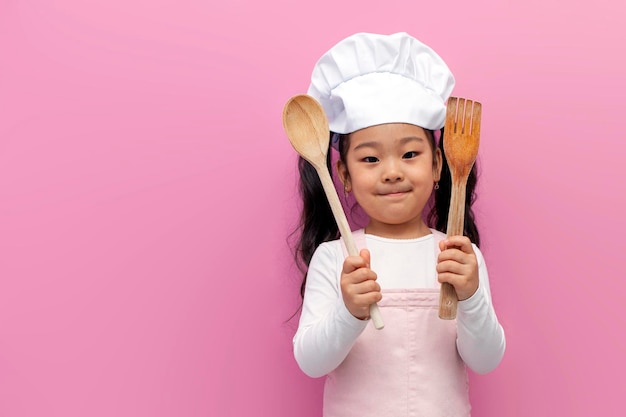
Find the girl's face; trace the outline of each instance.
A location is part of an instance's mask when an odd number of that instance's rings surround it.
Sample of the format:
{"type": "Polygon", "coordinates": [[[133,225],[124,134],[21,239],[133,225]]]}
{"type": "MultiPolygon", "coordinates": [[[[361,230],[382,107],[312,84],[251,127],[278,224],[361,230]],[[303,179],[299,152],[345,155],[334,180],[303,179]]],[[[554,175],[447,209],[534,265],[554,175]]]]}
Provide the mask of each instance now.
{"type": "Polygon", "coordinates": [[[430,233],[422,218],[422,212],[433,190],[434,182],[439,180],[441,168],[441,154],[438,148],[434,154],[426,131],[418,126],[400,123],[394,123],[369,127],[350,134],[345,164],[340,160],[337,165],[339,176],[347,191],[352,191],[357,201],[371,219],[367,227],[368,233],[391,238],[405,238],[420,237],[430,233]]]}

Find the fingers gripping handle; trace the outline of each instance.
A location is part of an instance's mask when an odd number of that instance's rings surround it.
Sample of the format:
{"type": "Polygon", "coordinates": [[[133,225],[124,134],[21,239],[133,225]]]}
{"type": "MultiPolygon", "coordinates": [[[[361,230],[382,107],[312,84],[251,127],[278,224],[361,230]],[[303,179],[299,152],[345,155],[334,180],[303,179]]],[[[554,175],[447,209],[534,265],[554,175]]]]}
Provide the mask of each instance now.
{"type": "MultiPolygon", "coordinates": [[[[370,317],[376,329],[380,330],[384,327],[384,323],[379,309],[377,304],[375,303],[370,305],[369,313],[370,311],[370,317]]],[[[347,234],[341,233],[347,248],[349,255],[354,256],[359,255],[358,248],[357,248],[349,228],[347,234]]]]}

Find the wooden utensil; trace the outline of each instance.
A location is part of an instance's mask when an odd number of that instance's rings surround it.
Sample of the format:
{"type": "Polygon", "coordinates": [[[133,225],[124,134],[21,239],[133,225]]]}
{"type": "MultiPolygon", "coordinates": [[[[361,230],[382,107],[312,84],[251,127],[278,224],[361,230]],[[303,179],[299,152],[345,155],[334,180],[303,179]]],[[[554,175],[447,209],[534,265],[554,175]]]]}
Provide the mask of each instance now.
{"type": "MultiPolygon", "coordinates": [[[[294,149],[316,169],[340,232],[346,245],[349,255],[358,255],[359,253],[355,243],[347,220],[326,164],[327,155],[330,137],[328,122],[322,107],[313,97],[306,95],[297,95],[288,100],[283,111],[283,125],[287,135],[294,149]]],[[[376,303],[370,305],[370,316],[376,329],[381,329],[385,326],[376,303]]]]}
{"type": "MultiPolygon", "coordinates": [[[[450,170],[452,181],[452,188],[447,227],[447,236],[463,235],[465,210],[466,190],[467,180],[478,153],[481,113],[482,108],[481,103],[463,98],[450,97],[448,101],[443,144],[444,151],[450,170]]],[[[456,317],[458,297],[453,286],[448,283],[442,283],[440,296],[439,315],[440,319],[452,319],[456,317]]]]}

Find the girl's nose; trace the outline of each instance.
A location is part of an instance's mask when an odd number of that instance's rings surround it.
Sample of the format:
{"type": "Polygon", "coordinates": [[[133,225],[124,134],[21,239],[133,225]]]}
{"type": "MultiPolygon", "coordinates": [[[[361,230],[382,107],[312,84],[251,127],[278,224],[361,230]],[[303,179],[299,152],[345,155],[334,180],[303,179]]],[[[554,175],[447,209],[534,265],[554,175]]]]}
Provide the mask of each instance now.
{"type": "Polygon", "coordinates": [[[394,182],[403,180],[403,175],[402,171],[398,166],[397,162],[391,162],[391,161],[387,164],[384,176],[384,182],[394,182]]]}

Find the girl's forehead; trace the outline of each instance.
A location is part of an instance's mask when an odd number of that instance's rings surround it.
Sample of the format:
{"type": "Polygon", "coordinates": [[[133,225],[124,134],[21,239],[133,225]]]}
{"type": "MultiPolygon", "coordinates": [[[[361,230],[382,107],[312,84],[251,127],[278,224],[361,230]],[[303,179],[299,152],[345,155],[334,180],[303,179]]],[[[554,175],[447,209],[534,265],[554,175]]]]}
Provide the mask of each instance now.
{"type": "Polygon", "coordinates": [[[353,132],[350,136],[351,142],[364,140],[386,142],[411,137],[424,140],[428,138],[426,131],[422,128],[416,125],[401,123],[388,123],[369,127],[353,132]]]}

